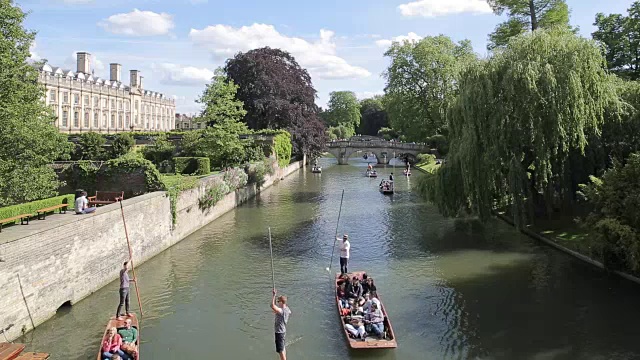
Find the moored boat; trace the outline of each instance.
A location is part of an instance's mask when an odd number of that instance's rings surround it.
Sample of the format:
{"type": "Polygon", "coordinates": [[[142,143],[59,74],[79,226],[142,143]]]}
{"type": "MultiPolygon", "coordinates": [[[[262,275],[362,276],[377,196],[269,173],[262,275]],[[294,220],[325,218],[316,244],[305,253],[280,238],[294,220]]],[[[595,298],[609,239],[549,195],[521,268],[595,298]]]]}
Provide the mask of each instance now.
{"type": "Polygon", "coordinates": [[[140,350],[139,346],[140,342],[140,329],[138,320],[136,315],[132,313],[132,316],[123,317],[122,320],[118,320],[116,317],[112,317],[107,324],[106,328],[100,340],[99,350],[97,356],[97,360],[103,360],[102,351],[102,343],[106,337],[107,333],[110,328],[115,327],[118,331],[125,328],[125,321],[130,318],[131,322],[131,327],[137,329],[138,336],[136,341],[137,351],[138,355],[136,360],[140,360],[140,350]]]}
{"type": "MultiPolygon", "coordinates": [[[[336,299],[336,304],[342,330],[349,345],[353,349],[386,349],[397,348],[397,344],[396,337],[384,305],[381,300],[377,290],[375,296],[380,302],[380,309],[384,316],[384,339],[379,339],[375,336],[368,336],[363,339],[358,339],[351,337],[345,326],[350,321],[350,315],[343,315],[338,294],[338,280],[340,280],[340,273],[337,273],[335,277],[336,299]]],[[[355,277],[362,281],[363,271],[349,273],[349,278],[355,277]]]]}

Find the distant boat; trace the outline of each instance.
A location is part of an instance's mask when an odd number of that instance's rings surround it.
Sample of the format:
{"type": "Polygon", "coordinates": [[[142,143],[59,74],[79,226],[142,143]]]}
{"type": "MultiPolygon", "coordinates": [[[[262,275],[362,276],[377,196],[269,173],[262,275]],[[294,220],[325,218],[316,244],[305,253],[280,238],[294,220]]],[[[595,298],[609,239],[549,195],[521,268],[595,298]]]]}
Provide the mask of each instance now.
{"type": "Polygon", "coordinates": [[[366,177],[375,178],[377,177],[377,173],[376,170],[367,170],[366,174],[365,175],[366,177]]]}
{"type": "Polygon", "coordinates": [[[390,180],[383,180],[381,184],[379,186],[380,192],[386,195],[387,194],[393,194],[394,192],[394,182],[390,180]]]}
{"type": "Polygon", "coordinates": [[[314,166],[311,171],[313,173],[320,173],[322,172],[322,168],[318,166],[314,166]]]}

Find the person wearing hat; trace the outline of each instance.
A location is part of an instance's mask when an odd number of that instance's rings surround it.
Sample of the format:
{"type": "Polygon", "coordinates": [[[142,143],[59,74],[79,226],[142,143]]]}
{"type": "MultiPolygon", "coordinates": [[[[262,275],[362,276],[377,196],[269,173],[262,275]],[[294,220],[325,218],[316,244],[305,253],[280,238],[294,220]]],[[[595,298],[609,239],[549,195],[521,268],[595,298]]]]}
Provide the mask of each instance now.
{"type": "MultiPolygon", "coordinates": [[[[350,254],[350,243],[348,239],[348,235],[344,233],[342,240],[342,242],[340,246],[340,260],[341,274],[347,274],[348,272],[348,261],[350,254]]],[[[337,240],[341,240],[338,237],[337,240]]]]}

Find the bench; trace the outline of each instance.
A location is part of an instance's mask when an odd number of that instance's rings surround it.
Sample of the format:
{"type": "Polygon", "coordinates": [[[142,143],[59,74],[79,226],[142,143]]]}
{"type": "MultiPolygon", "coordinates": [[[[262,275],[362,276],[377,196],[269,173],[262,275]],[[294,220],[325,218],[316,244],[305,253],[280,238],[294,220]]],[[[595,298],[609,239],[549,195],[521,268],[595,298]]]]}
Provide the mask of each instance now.
{"type": "Polygon", "coordinates": [[[37,219],[40,220],[45,220],[47,211],[48,212],[52,212],[58,209],[60,214],[66,213],[67,208],[69,204],[58,204],[60,205],[56,205],[49,207],[37,210],[37,219]]]}
{"type": "Polygon", "coordinates": [[[20,220],[21,224],[21,225],[25,225],[25,219],[27,225],[29,224],[29,220],[32,215],[33,217],[33,214],[23,214],[19,215],[4,219],[0,219],[0,233],[2,230],[2,225],[6,224],[7,223],[13,223],[18,220],[20,220]]]}
{"type": "Polygon", "coordinates": [[[124,192],[115,192],[101,191],[97,191],[95,196],[88,197],[89,204],[90,206],[95,205],[104,205],[111,204],[124,199],[124,192]]]}

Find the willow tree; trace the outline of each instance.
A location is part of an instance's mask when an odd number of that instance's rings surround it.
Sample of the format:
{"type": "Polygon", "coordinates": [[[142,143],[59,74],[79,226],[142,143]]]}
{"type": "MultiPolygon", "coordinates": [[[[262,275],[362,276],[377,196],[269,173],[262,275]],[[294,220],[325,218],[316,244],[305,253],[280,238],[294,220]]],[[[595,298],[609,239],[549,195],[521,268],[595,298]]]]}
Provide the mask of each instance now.
{"type": "Polygon", "coordinates": [[[566,30],[555,29],[538,31],[514,39],[502,50],[498,51],[488,60],[473,65],[462,74],[459,81],[459,94],[449,112],[450,153],[446,163],[436,174],[425,181],[426,198],[436,203],[445,215],[455,215],[463,208],[476,212],[484,221],[496,206],[513,205],[514,220],[521,225],[525,214],[531,215],[535,205],[549,206],[554,201],[572,195],[569,184],[569,155],[572,150],[584,151],[589,131],[599,133],[607,111],[619,109],[620,103],[616,92],[615,79],[605,71],[605,62],[598,46],[592,41],[577,36],[566,30]]]}
{"type": "Polygon", "coordinates": [[[456,43],[446,36],[442,35],[434,37],[427,37],[416,43],[407,42],[401,43],[395,42],[384,55],[392,61],[384,75],[386,82],[384,104],[388,114],[391,127],[404,135],[408,141],[424,141],[429,137],[443,131],[446,126],[446,110],[455,97],[457,90],[457,78],[462,70],[467,64],[476,60],[471,43],[467,40],[456,43]]]}

